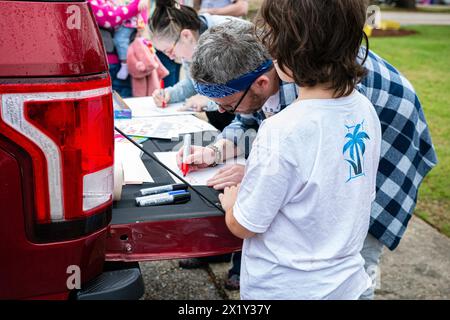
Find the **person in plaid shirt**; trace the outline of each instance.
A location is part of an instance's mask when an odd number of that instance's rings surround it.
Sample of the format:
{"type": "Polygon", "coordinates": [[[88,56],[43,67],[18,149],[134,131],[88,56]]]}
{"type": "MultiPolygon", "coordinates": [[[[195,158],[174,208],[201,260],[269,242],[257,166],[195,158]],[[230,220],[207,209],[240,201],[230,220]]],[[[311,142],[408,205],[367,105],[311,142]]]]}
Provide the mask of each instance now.
{"type": "MultiPolygon", "coordinates": [[[[369,232],[361,253],[365,261],[366,270],[373,280],[373,286],[361,296],[361,299],[373,299],[379,262],[384,245],[393,251],[398,245],[405,231],[417,203],[418,188],[426,175],[438,162],[421,104],[410,82],[395,68],[373,52],[361,46],[359,55],[368,73],[356,89],[368,98],[374,106],[381,122],[382,132],[381,154],[376,185],[376,198],[372,205],[369,232]]],[[[195,147],[189,160],[196,165],[211,165],[242,152],[249,153],[244,142],[248,130],[256,130],[266,117],[281,111],[296,99],[299,91],[295,85],[281,82],[278,78],[268,76],[272,70],[268,70],[262,74],[253,74],[256,79],[251,79],[252,70],[245,70],[232,74],[234,70],[251,65],[255,57],[260,57],[260,64],[266,59],[265,48],[256,44],[257,38],[250,46],[252,30],[251,25],[239,25],[229,26],[225,24],[212,29],[201,37],[191,67],[192,78],[196,81],[196,90],[216,102],[222,112],[235,112],[236,116],[233,122],[226,127],[213,145],[206,147],[195,147]],[[222,62],[230,72],[228,80],[221,79],[207,83],[202,79],[218,79],[222,62]],[[238,78],[250,79],[249,90],[233,88],[238,78]],[[271,85],[264,90],[258,87],[258,82],[263,76],[272,81],[271,85]],[[233,40],[228,34],[231,27],[241,28],[241,36],[233,40]],[[240,61],[228,58],[242,52],[240,61]],[[211,64],[204,63],[206,53],[210,58],[211,64]],[[222,50],[224,40],[228,51],[222,50]],[[238,66],[234,67],[230,61],[235,61],[238,66]],[[246,39],[241,41],[245,33],[246,39]],[[226,87],[230,82],[232,87],[226,87]]],[[[244,166],[234,165],[223,169],[207,183],[219,190],[240,183],[244,174],[244,166]]]]}

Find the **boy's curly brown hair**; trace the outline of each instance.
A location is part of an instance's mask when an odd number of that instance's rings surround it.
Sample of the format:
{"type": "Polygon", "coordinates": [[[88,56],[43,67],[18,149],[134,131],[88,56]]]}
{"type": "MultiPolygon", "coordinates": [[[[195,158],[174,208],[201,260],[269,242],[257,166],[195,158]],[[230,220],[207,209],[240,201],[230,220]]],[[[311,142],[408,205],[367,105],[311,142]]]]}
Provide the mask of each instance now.
{"type": "Polygon", "coordinates": [[[366,72],[365,68],[356,61],[363,37],[367,40],[363,31],[366,18],[367,4],[365,0],[264,0],[256,20],[256,32],[283,72],[290,70],[297,85],[310,87],[320,84],[329,84],[330,88],[334,90],[336,97],[346,96],[350,94],[366,72]]]}

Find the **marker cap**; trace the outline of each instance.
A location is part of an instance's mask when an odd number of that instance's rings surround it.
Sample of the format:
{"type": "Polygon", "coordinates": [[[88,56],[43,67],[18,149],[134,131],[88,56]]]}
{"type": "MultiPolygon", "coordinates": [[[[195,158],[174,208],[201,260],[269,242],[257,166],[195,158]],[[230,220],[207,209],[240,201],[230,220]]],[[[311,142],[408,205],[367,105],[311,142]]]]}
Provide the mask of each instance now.
{"type": "Polygon", "coordinates": [[[178,194],[174,195],[174,204],[184,203],[190,200],[191,198],[191,194],[187,192],[188,193],[182,194],[178,194]]]}

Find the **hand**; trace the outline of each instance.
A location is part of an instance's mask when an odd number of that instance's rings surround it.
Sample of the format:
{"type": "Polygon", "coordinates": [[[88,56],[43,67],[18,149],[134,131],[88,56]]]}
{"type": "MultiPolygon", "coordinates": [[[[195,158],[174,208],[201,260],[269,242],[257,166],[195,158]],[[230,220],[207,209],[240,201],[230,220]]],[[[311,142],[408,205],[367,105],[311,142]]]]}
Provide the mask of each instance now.
{"type": "Polygon", "coordinates": [[[170,100],[170,95],[167,90],[159,89],[158,89],[154,91],[152,95],[155,103],[157,107],[161,107],[163,106],[163,102],[164,100],[166,104],[168,104],[170,100]],[[163,93],[165,93],[165,95],[163,98],[163,93]]]}
{"type": "Polygon", "coordinates": [[[241,183],[244,176],[245,170],[245,166],[237,164],[233,165],[226,166],[218,171],[216,175],[207,181],[207,185],[217,190],[222,190],[226,187],[234,186],[241,183]]]}
{"type": "Polygon", "coordinates": [[[137,70],[142,72],[146,70],[145,64],[141,61],[137,61],[139,62],[136,62],[136,68],[137,70]]]}
{"type": "Polygon", "coordinates": [[[201,95],[196,95],[186,100],[186,102],[184,106],[180,111],[193,110],[191,111],[199,112],[203,111],[204,108],[207,108],[208,104],[210,100],[206,97],[201,95]]]}
{"type": "Polygon", "coordinates": [[[224,193],[219,195],[219,199],[224,210],[227,211],[230,209],[232,209],[237,199],[238,194],[240,186],[241,185],[236,185],[238,186],[227,187],[225,188],[224,193]]]}
{"type": "MultiPolygon", "coordinates": [[[[186,162],[189,166],[189,171],[196,171],[208,167],[214,163],[215,159],[215,155],[214,151],[210,148],[203,147],[197,146],[191,146],[190,155],[186,158],[186,162]]],[[[183,158],[183,147],[177,152],[177,163],[179,168],[181,169],[182,162],[183,158]]]]}
{"type": "Polygon", "coordinates": [[[146,9],[148,9],[149,2],[147,1],[149,0],[140,0],[138,6],[138,8],[140,12],[146,9]]]}

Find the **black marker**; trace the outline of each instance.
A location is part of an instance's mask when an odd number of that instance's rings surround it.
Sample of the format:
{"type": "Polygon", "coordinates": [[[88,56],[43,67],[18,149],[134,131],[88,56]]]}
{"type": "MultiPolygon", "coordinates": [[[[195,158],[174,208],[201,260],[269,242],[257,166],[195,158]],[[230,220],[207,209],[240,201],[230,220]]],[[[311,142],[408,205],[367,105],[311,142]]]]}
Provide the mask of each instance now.
{"type": "Polygon", "coordinates": [[[173,191],[156,194],[143,196],[139,197],[136,198],[136,204],[139,205],[141,201],[157,199],[163,198],[170,195],[185,194],[189,192],[185,190],[175,190],[177,191],[173,191]]]}
{"type": "Polygon", "coordinates": [[[189,187],[185,184],[173,184],[171,185],[167,185],[149,188],[139,190],[143,196],[173,191],[180,190],[185,190],[189,187]]]}
{"type": "Polygon", "coordinates": [[[191,194],[187,192],[182,194],[165,195],[160,197],[143,200],[138,203],[138,206],[143,207],[150,206],[154,206],[172,204],[178,204],[188,202],[191,198],[191,194]]]}

